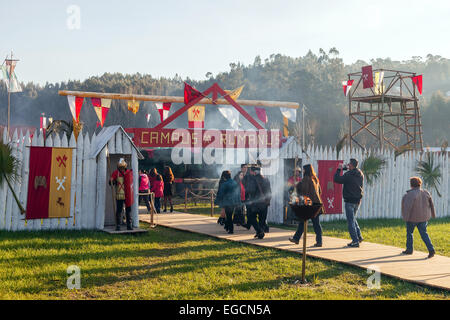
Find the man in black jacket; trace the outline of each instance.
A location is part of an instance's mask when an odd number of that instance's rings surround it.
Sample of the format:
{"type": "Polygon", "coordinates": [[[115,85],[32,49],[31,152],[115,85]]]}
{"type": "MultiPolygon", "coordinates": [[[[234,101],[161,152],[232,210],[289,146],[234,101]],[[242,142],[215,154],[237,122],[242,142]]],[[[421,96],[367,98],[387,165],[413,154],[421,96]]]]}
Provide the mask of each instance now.
{"type": "Polygon", "coordinates": [[[264,238],[265,232],[270,231],[266,223],[268,205],[270,205],[271,195],[270,182],[260,174],[260,169],[257,165],[250,168],[250,174],[245,186],[246,190],[246,197],[248,197],[247,204],[247,214],[248,222],[245,226],[248,230],[252,225],[256,232],[255,238],[256,237],[260,239],[264,238]],[[257,220],[258,217],[259,223],[257,220]]]}
{"type": "Polygon", "coordinates": [[[334,176],[334,182],[336,183],[343,184],[343,196],[345,205],[345,209],[349,232],[352,239],[352,242],[347,245],[350,247],[359,247],[359,243],[363,241],[360,229],[356,219],[356,215],[363,195],[363,190],[364,174],[358,167],[358,161],[355,159],[350,159],[350,161],[347,165],[349,171],[341,176],[341,169],[345,170],[348,169],[340,164],[334,176]]]}

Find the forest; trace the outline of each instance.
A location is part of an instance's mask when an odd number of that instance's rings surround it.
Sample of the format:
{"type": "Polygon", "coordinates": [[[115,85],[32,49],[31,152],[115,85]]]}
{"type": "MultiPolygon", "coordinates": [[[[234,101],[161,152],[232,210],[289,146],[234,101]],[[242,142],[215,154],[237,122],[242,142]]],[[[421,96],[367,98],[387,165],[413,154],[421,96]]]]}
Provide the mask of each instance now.
{"type": "MultiPolygon", "coordinates": [[[[332,48],[327,51],[320,48],[317,54],[310,51],[303,57],[291,57],[275,53],[263,61],[260,56],[255,57],[253,64],[245,65],[239,62],[229,64],[230,69],[214,75],[209,71],[205,76],[206,80],[183,79],[177,75],[172,78],[155,78],[148,74],[135,74],[105,73],[100,76],[94,76],[82,81],[71,81],[41,85],[31,82],[22,84],[23,92],[11,94],[11,125],[39,127],[39,119],[42,113],[56,120],[72,120],[66,96],[58,96],[58,90],[76,90],[85,91],[183,96],[184,81],[203,91],[215,82],[225,89],[233,89],[245,85],[240,98],[247,99],[296,102],[306,107],[305,126],[305,133],[306,142],[321,145],[333,145],[348,131],[347,100],[343,93],[341,82],[347,80],[347,73],[360,71],[362,66],[371,65],[375,68],[393,69],[423,74],[423,93],[419,100],[421,111],[425,146],[440,146],[446,141],[450,140],[449,126],[450,122],[450,59],[430,54],[425,57],[414,56],[410,60],[394,61],[389,58],[379,58],[368,61],[359,60],[349,65],[345,65],[336,48],[332,48]]],[[[152,127],[160,122],[159,115],[153,102],[142,102],[136,115],[128,111],[126,101],[113,101],[104,126],[119,124],[125,127],[152,127]],[[151,114],[150,122],[146,120],[147,112],[151,114]]],[[[80,118],[83,123],[85,131],[93,132],[96,128],[97,118],[89,99],[85,99],[80,118]]],[[[215,108],[206,108],[205,128],[225,129],[227,122],[215,108]]],[[[266,128],[282,128],[282,117],[278,108],[267,108],[268,121],[266,128]]],[[[3,80],[0,85],[0,109],[3,115],[7,114],[7,91],[3,80]]],[[[294,135],[301,122],[301,113],[297,111],[297,124],[290,123],[289,132],[294,135]]],[[[187,127],[187,115],[172,123],[169,127],[187,127]]],[[[250,128],[250,124],[243,118],[241,124],[243,129],[250,128]]],[[[250,114],[256,117],[253,107],[244,107],[250,114]]],[[[174,104],[171,109],[171,114],[183,105],[174,104]]],[[[0,125],[6,125],[7,119],[3,116],[0,125]]]]}

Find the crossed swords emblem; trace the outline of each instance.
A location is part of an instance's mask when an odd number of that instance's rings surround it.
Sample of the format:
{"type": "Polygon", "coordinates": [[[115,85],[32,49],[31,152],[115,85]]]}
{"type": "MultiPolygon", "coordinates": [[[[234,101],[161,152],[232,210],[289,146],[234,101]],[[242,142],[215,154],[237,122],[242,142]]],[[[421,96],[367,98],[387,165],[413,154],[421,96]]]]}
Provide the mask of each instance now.
{"type": "Polygon", "coordinates": [[[331,198],[331,199],[327,197],[328,205],[329,208],[334,208],[334,204],[333,206],[334,201],[334,197],[331,198]]]}
{"type": "Polygon", "coordinates": [[[63,177],[63,179],[59,179],[56,175],[55,179],[56,177],[56,182],[60,185],[57,187],[57,191],[58,191],[62,188],[65,192],[65,188],[64,185],[63,185],[66,179],[66,176],[63,177]]]}

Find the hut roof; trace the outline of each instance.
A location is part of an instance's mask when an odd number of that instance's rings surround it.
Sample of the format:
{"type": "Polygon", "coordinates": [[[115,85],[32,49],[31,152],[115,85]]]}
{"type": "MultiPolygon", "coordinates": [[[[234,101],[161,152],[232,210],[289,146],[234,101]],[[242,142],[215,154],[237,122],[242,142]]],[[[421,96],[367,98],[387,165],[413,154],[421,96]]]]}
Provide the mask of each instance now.
{"type": "Polygon", "coordinates": [[[117,131],[121,130],[123,135],[129,140],[132,146],[137,152],[138,159],[145,159],[130,137],[125,131],[122,126],[118,125],[112,126],[104,127],[97,136],[93,139],[91,146],[91,151],[90,158],[95,158],[101,151],[106,145],[111,138],[114,138],[117,131]]]}

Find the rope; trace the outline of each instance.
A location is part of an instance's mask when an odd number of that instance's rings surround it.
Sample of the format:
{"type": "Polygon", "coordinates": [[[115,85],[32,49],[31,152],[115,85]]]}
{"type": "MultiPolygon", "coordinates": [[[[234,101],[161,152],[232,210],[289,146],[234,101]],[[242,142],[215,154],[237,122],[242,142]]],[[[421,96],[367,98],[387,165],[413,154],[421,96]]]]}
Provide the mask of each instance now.
{"type": "Polygon", "coordinates": [[[197,198],[202,199],[209,200],[210,198],[211,193],[213,196],[213,198],[216,194],[214,190],[210,190],[206,195],[200,195],[196,194],[190,190],[188,189],[187,189],[190,194],[197,198]]]}

